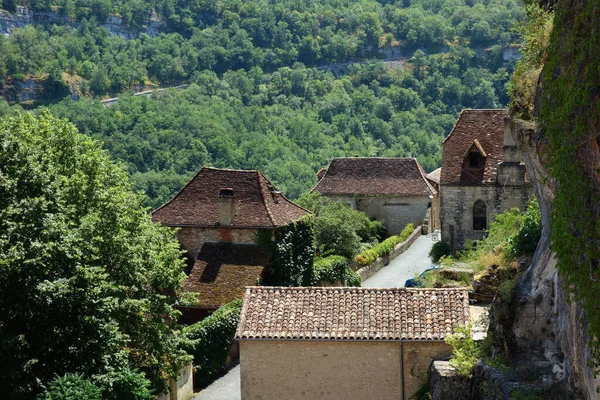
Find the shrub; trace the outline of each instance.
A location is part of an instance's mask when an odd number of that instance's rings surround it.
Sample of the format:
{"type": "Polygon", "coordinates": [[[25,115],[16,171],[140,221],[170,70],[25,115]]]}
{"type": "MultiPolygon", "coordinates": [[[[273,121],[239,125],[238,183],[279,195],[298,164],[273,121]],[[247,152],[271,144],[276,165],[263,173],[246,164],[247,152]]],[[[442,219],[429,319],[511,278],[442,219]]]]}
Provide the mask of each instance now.
{"type": "Polygon", "coordinates": [[[341,256],[330,256],[325,258],[315,259],[313,274],[314,277],[313,284],[318,284],[321,282],[326,282],[332,284],[340,283],[340,284],[348,286],[361,286],[361,278],[357,273],[349,268],[347,259],[341,256]]]}
{"type": "Polygon", "coordinates": [[[345,270],[347,267],[347,259],[341,256],[334,256],[336,255],[323,258],[315,259],[313,270],[314,284],[318,284],[320,282],[325,282],[334,284],[338,281],[343,284],[345,270]]]}
{"type": "Polygon", "coordinates": [[[399,243],[400,243],[406,240],[412,234],[415,229],[413,224],[411,223],[410,223],[406,225],[406,226],[401,232],[399,235],[399,243]]]}
{"type": "Polygon", "coordinates": [[[104,389],[103,400],[150,400],[155,398],[150,389],[151,384],[149,380],[145,378],[144,374],[136,370],[125,368],[118,370],[112,371],[106,374],[99,376],[96,383],[104,389]]]}
{"type": "Polygon", "coordinates": [[[541,232],[542,228],[541,223],[541,214],[539,208],[539,204],[535,198],[530,202],[526,211],[523,216],[519,232],[511,237],[511,244],[509,250],[509,254],[514,257],[525,254],[531,254],[535,252],[538,243],[541,236],[541,232]]]}
{"type": "Polygon", "coordinates": [[[471,324],[467,324],[456,328],[454,333],[446,338],[445,342],[452,346],[453,352],[453,356],[449,363],[462,375],[469,375],[477,362],[481,355],[481,346],[473,340],[471,333],[471,324]]]}
{"type": "Polygon", "coordinates": [[[346,286],[359,287],[362,285],[362,279],[360,275],[356,272],[349,268],[345,268],[345,280],[346,286]]]}
{"type": "Polygon", "coordinates": [[[366,213],[354,209],[345,203],[329,199],[316,193],[303,195],[297,202],[315,213],[314,226],[315,247],[324,256],[335,254],[350,258],[354,257],[361,247],[361,243],[371,243],[379,241],[385,234],[385,228],[381,222],[370,219],[366,213]]]}
{"type": "Polygon", "coordinates": [[[368,250],[355,257],[354,259],[358,264],[363,266],[372,264],[377,258],[388,255],[391,253],[396,245],[406,240],[414,230],[414,226],[410,222],[398,236],[392,236],[368,250]]]}
{"type": "Polygon", "coordinates": [[[45,391],[37,396],[36,399],[41,400],[102,400],[102,390],[81,375],[67,373],[63,376],[56,376],[54,379],[50,381],[45,391]]]}
{"type": "Polygon", "coordinates": [[[191,347],[185,350],[194,356],[194,366],[196,370],[195,379],[195,383],[199,386],[206,386],[216,379],[221,373],[225,371],[228,365],[228,358],[232,344],[233,344],[235,331],[238,323],[242,302],[241,300],[235,300],[221,307],[210,316],[199,322],[184,328],[183,333],[186,337],[192,341],[191,347]]]}
{"type": "Polygon", "coordinates": [[[429,255],[432,260],[432,261],[436,263],[439,262],[442,257],[449,256],[451,253],[451,249],[448,243],[447,243],[443,241],[439,241],[434,243],[429,253],[429,255]]]}

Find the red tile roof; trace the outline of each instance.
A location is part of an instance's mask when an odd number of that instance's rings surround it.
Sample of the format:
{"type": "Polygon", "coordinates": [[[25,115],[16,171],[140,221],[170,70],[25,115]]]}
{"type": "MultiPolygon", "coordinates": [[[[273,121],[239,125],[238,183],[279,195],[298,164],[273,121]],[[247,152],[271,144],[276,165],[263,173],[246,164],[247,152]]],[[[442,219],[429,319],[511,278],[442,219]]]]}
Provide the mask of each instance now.
{"type": "Polygon", "coordinates": [[[428,181],[422,168],[415,158],[367,158],[351,157],[349,158],[334,158],[322,178],[313,190],[325,195],[377,195],[426,196],[437,192],[428,181]]]}
{"type": "Polygon", "coordinates": [[[440,179],[440,184],[455,183],[460,183],[463,170],[463,162],[468,151],[474,145],[481,151],[485,151],[485,166],[482,176],[476,180],[485,183],[495,183],[497,179],[497,166],[502,161],[504,140],[504,119],[509,115],[506,109],[488,109],[484,110],[462,110],[451,132],[443,141],[442,160],[442,167],[440,179]]]}
{"type": "Polygon", "coordinates": [[[183,285],[185,291],[199,293],[197,307],[208,309],[215,309],[231,301],[243,298],[246,286],[254,286],[260,283],[264,268],[268,263],[268,253],[258,246],[247,244],[238,244],[223,242],[207,242],[203,246],[197,260],[192,268],[191,272],[183,285]]]}
{"type": "Polygon", "coordinates": [[[251,287],[246,290],[236,335],[237,339],[258,339],[351,340],[442,340],[454,331],[457,326],[466,324],[470,320],[468,294],[466,289],[393,289],[318,287],[251,287]]]}
{"type": "Polygon", "coordinates": [[[279,193],[273,185],[258,171],[249,171],[222,169],[203,167],[171,200],[152,213],[152,220],[171,226],[219,226],[219,209],[218,202],[221,189],[233,189],[234,212],[235,213],[231,227],[273,227],[284,226],[306,215],[308,211],[292,202],[279,193]]]}

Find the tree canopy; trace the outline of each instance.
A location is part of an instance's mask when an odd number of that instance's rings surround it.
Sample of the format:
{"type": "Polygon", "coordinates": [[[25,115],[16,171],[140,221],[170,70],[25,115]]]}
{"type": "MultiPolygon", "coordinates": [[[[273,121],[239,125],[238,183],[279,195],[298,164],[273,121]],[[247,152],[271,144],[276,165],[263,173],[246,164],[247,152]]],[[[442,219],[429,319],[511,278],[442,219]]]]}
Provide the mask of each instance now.
{"type": "Polygon", "coordinates": [[[184,278],[178,244],[172,231],[152,223],[139,195],[132,193],[125,173],[113,163],[96,142],[78,132],[72,124],[55,118],[44,112],[38,117],[22,114],[0,120],[0,294],[0,382],[7,398],[31,398],[57,375],[73,374],[82,375],[103,390],[103,397],[111,399],[149,398],[149,378],[154,388],[160,388],[166,374],[175,375],[187,356],[180,348],[181,339],[173,328],[178,313],[173,309],[174,295],[184,278]]]}

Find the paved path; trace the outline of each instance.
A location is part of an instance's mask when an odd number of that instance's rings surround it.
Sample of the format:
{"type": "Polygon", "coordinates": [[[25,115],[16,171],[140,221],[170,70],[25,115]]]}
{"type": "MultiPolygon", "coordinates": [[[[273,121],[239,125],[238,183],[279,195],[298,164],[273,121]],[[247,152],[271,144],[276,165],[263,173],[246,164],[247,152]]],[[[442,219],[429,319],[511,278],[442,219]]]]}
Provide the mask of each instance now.
{"type": "Polygon", "coordinates": [[[364,287],[386,288],[395,287],[404,287],[405,281],[415,276],[415,274],[419,274],[432,265],[431,260],[428,255],[433,244],[432,240],[424,235],[422,235],[412,244],[410,248],[391,261],[389,265],[383,268],[370,278],[364,281],[362,285],[364,287]]]}
{"type": "Polygon", "coordinates": [[[193,400],[237,400],[241,399],[240,386],[240,367],[239,364],[233,368],[224,376],[214,382],[194,397],[193,400]]]}

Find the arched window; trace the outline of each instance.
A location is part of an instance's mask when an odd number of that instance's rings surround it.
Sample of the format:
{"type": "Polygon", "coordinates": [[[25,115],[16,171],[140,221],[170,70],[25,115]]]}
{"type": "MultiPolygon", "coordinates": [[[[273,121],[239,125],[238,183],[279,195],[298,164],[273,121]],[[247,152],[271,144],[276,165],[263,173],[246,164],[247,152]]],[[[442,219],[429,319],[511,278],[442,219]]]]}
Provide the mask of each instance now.
{"type": "Polygon", "coordinates": [[[487,217],[486,204],[482,200],[478,200],[474,203],[473,210],[473,230],[485,230],[487,227],[487,217]]]}

